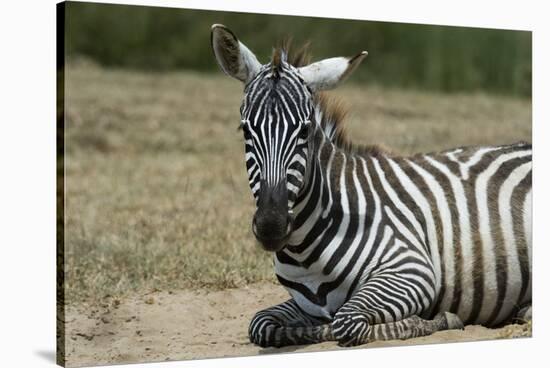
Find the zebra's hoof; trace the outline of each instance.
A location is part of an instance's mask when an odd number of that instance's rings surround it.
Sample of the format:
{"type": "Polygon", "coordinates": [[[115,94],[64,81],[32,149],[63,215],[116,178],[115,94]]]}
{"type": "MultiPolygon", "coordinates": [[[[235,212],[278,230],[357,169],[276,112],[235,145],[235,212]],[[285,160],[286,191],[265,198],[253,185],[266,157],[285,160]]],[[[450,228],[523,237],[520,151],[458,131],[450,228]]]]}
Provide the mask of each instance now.
{"type": "Polygon", "coordinates": [[[446,329],[451,330],[458,329],[462,330],[464,329],[464,325],[460,318],[455,314],[449,312],[445,312],[441,314],[440,314],[444,319],[445,317],[446,325],[446,329]]]}

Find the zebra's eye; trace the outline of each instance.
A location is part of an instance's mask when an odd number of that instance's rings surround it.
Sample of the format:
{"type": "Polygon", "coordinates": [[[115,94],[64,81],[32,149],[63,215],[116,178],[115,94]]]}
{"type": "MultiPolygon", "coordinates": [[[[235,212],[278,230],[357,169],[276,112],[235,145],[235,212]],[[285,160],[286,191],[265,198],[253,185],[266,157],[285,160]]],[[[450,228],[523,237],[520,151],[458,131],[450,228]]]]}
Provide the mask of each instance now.
{"type": "Polygon", "coordinates": [[[308,138],[309,132],[308,125],[304,125],[301,129],[299,133],[298,138],[303,139],[301,140],[306,140],[308,138]]]}

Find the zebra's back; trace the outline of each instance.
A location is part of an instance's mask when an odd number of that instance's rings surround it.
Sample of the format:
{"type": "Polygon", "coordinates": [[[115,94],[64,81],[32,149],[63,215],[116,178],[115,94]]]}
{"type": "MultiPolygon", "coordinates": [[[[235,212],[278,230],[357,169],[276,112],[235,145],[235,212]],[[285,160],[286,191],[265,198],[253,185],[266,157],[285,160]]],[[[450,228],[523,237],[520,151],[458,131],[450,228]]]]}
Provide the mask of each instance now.
{"type": "MultiPolygon", "coordinates": [[[[412,208],[426,230],[426,241],[434,267],[440,285],[439,295],[431,312],[449,311],[458,314],[465,323],[496,325],[506,320],[520,307],[531,300],[531,144],[519,143],[513,145],[493,147],[475,147],[461,148],[441,153],[415,156],[409,159],[393,159],[402,170],[394,170],[402,183],[409,179],[415,186],[412,208]]],[[[412,188],[405,188],[409,196],[412,188]]]]}

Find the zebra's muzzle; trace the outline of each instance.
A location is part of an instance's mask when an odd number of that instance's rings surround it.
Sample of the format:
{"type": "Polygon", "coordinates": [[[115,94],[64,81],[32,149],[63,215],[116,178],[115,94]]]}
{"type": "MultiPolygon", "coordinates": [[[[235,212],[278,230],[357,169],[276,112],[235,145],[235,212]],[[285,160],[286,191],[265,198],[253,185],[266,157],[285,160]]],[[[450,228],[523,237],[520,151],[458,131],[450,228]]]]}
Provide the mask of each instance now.
{"type": "Polygon", "coordinates": [[[285,222],[279,219],[269,219],[267,220],[263,219],[257,220],[257,216],[254,216],[252,228],[255,236],[265,250],[277,252],[283,249],[292,231],[292,218],[290,214],[285,222]]]}
{"type": "Polygon", "coordinates": [[[283,249],[293,229],[293,216],[289,213],[288,206],[288,194],[286,186],[286,181],[283,180],[274,186],[270,186],[264,181],[261,182],[260,191],[257,203],[257,210],[254,216],[252,224],[252,229],[255,236],[265,250],[270,251],[278,251],[283,249]]]}

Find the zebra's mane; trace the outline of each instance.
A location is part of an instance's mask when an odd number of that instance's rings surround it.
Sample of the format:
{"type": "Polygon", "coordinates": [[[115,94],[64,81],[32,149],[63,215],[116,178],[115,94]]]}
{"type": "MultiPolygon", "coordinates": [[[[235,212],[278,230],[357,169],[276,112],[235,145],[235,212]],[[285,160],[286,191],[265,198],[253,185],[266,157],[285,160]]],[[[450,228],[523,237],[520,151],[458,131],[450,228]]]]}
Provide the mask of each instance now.
{"type": "Polygon", "coordinates": [[[309,42],[304,43],[300,48],[294,48],[293,41],[291,37],[287,37],[277,43],[279,44],[273,49],[273,51],[271,63],[274,68],[278,68],[282,60],[284,60],[296,68],[308,65],[311,61],[311,55],[309,50],[310,44],[309,42]],[[286,57],[282,57],[283,54],[286,57]]]}
{"type": "MultiPolygon", "coordinates": [[[[377,156],[384,154],[389,154],[388,150],[378,145],[360,145],[352,143],[345,128],[345,119],[348,113],[348,109],[341,99],[331,96],[323,92],[319,92],[314,95],[315,113],[315,119],[326,135],[336,146],[349,153],[353,153],[362,155],[377,156]]],[[[292,37],[287,37],[281,41],[273,51],[271,63],[274,72],[280,68],[281,61],[284,60],[295,67],[299,67],[307,65],[311,62],[310,46],[309,42],[304,43],[301,47],[294,49],[292,45],[292,37]]]]}
{"type": "Polygon", "coordinates": [[[320,92],[315,97],[315,119],[322,129],[326,136],[330,139],[333,144],[346,152],[377,157],[383,154],[389,154],[388,150],[379,145],[362,145],[353,143],[350,139],[345,124],[346,118],[349,111],[341,99],[331,96],[326,93],[320,92]]]}

